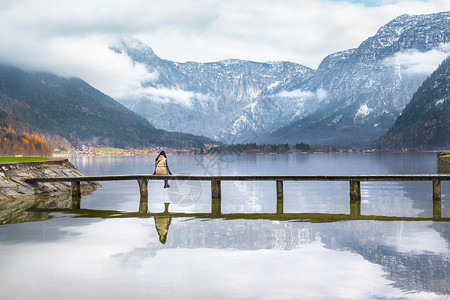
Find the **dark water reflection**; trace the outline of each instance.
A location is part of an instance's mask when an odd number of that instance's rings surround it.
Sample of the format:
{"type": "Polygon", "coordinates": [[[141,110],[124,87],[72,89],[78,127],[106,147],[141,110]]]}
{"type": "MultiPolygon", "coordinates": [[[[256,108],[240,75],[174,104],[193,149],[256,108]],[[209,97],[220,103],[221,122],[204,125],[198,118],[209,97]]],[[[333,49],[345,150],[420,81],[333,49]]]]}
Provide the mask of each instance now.
{"type": "MultiPolygon", "coordinates": [[[[58,207],[51,200],[29,212],[48,216],[37,221],[0,226],[0,299],[172,299],[244,298],[249,299],[370,299],[391,298],[414,299],[450,299],[450,222],[433,220],[431,185],[426,183],[362,183],[361,217],[351,219],[347,183],[285,183],[285,216],[276,215],[275,183],[228,183],[222,187],[222,216],[210,217],[211,194],[208,183],[170,183],[174,189],[164,190],[161,182],[150,182],[148,213],[139,214],[139,194],[136,182],[105,183],[102,188],[82,199],[80,210],[70,210],[70,202],[62,199],[58,207]],[[171,202],[170,207],[165,207],[164,202],[171,202]],[[379,219],[372,216],[388,216],[379,219]]],[[[172,171],[178,173],[251,174],[355,174],[436,173],[434,154],[376,154],[372,155],[297,155],[275,156],[208,157],[169,156],[172,171]]],[[[152,173],[152,158],[78,158],[73,162],[89,175],[114,174],[152,173]]],[[[449,185],[442,183],[442,218],[449,218],[449,185]]]]}

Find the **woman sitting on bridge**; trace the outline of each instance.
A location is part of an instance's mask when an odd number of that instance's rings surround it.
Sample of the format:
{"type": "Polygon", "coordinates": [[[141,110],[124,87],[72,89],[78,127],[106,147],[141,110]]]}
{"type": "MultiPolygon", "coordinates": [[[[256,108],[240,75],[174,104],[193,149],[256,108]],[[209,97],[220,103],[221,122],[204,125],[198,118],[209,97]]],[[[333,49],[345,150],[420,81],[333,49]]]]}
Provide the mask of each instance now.
{"type": "MultiPolygon", "coordinates": [[[[172,174],[169,169],[167,162],[167,157],[165,151],[161,151],[160,153],[155,160],[155,170],[153,174],[154,175],[172,175],[172,174]]],[[[165,180],[164,188],[169,188],[170,186],[168,182],[168,180],[165,180]]]]}

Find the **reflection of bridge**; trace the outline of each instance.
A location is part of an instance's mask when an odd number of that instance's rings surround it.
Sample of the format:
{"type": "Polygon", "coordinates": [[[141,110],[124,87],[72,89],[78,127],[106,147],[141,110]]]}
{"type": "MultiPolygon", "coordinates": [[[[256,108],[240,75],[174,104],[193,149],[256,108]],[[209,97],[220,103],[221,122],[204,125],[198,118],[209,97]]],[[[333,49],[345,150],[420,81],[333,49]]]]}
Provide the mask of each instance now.
{"type": "MultiPolygon", "coordinates": [[[[76,217],[113,219],[116,218],[144,218],[159,217],[182,218],[213,219],[234,220],[238,219],[257,220],[287,221],[317,223],[325,223],[343,221],[361,220],[380,221],[437,221],[450,222],[450,217],[443,218],[438,216],[428,217],[410,217],[388,216],[366,215],[339,214],[323,213],[228,213],[224,214],[208,213],[196,213],[168,212],[150,213],[146,211],[134,212],[124,212],[109,210],[76,209],[76,217]]],[[[75,213],[72,209],[57,209],[46,208],[42,209],[31,209],[31,211],[75,213]]]]}
{"type": "MultiPolygon", "coordinates": [[[[140,192],[140,212],[147,212],[148,208],[148,180],[166,180],[211,181],[211,213],[207,214],[178,214],[179,216],[188,217],[211,218],[209,217],[232,218],[254,218],[280,220],[301,220],[312,219],[337,221],[350,219],[373,220],[381,218],[386,218],[383,220],[405,220],[409,218],[395,217],[361,216],[361,181],[431,181],[433,193],[433,218],[426,219],[411,218],[411,220],[435,220],[441,218],[441,181],[450,181],[450,174],[410,174],[400,175],[397,174],[393,175],[272,175],[268,176],[264,175],[118,175],[96,176],[70,177],[36,178],[26,178],[27,181],[36,183],[43,182],[55,182],[70,181],[72,184],[72,196],[74,200],[74,207],[79,209],[80,205],[81,190],[80,187],[80,181],[112,181],[137,180],[140,192]],[[334,214],[296,214],[284,213],[283,206],[284,199],[283,194],[283,181],[348,181],[350,184],[349,188],[350,200],[350,215],[334,214]],[[276,214],[221,214],[221,181],[271,181],[276,183],[277,205],[277,209],[276,214]]],[[[175,217],[176,214],[170,214],[175,217]]]]}

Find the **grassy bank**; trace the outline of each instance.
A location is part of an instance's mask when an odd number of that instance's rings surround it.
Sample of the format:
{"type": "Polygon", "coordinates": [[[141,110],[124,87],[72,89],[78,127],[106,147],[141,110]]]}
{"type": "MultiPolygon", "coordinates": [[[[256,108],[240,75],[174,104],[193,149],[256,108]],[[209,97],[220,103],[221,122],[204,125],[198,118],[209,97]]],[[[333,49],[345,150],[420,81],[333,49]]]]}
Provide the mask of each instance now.
{"type": "Polygon", "coordinates": [[[0,157],[0,163],[5,163],[24,162],[28,162],[41,161],[45,161],[50,159],[46,157],[0,157]]]}

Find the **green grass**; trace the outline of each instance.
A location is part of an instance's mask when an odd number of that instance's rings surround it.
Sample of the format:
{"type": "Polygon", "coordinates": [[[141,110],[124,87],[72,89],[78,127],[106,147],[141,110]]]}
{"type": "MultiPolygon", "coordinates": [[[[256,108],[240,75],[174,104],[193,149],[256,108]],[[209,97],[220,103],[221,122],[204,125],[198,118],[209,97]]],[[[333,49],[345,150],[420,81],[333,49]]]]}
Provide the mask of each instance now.
{"type": "Polygon", "coordinates": [[[41,161],[45,161],[50,159],[46,157],[0,157],[0,163],[4,163],[19,162],[28,162],[41,161]]]}
{"type": "Polygon", "coordinates": [[[447,155],[439,156],[442,157],[450,157],[450,154],[445,154],[447,155]]]}
{"type": "Polygon", "coordinates": [[[119,148],[103,147],[95,147],[93,148],[98,151],[109,152],[107,151],[116,152],[123,152],[124,150],[119,148]]]}

